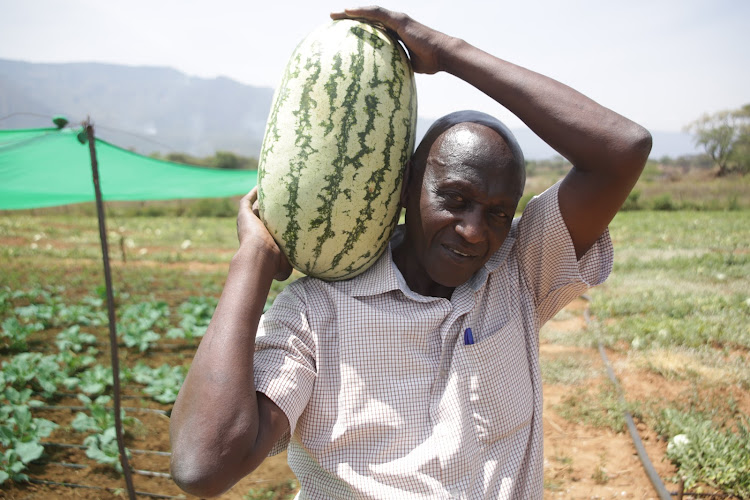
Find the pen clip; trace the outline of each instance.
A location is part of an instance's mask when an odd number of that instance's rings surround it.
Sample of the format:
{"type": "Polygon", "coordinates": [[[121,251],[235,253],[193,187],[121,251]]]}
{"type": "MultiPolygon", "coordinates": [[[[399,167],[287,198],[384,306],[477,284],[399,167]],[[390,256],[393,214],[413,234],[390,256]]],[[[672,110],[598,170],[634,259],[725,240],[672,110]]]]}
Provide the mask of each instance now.
{"type": "Polygon", "coordinates": [[[474,344],[474,340],[473,335],[471,328],[467,328],[464,333],[464,344],[467,345],[472,345],[474,344]]]}

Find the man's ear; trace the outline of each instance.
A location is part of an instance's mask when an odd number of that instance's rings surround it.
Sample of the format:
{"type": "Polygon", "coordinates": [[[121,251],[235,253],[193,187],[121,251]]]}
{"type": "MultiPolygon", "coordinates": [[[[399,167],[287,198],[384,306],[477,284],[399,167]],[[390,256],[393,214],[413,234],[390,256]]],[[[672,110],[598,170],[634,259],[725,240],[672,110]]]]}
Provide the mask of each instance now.
{"type": "Polygon", "coordinates": [[[400,206],[406,208],[408,197],[409,186],[412,181],[413,169],[413,161],[411,157],[406,163],[404,169],[403,180],[400,195],[400,206]]]}

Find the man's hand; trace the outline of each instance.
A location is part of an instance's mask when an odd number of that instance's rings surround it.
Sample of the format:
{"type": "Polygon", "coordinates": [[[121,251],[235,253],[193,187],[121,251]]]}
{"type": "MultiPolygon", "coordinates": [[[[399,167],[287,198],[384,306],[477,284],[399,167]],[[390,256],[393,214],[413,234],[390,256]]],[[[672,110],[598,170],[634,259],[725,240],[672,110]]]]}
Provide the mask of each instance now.
{"type": "Polygon", "coordinates": [[[360,7],[362,8],[347,9],[343,12],[330,14],[331,18],[335,20],[344,19],[356,19],[382,26],[396,34],[404,43],[408,50],[413,70],[418,73],[433,74],[444,69],[441,64],[440,55],[444,49],[453,39],[414,20],[405,14],[391,11],[380,7],[360,7]]]}
{"type": "Polygon", "coordinates": [[[263,254],[271,257],[275,265],[274,279],[281,281],[287,279],[291,273],[292,268],[288,260],[262,222],[259,217],[257,186],[241,199],[237,222],[237,230],[240,247],[251,245],[257,245],[256,249],[263,254]]]}

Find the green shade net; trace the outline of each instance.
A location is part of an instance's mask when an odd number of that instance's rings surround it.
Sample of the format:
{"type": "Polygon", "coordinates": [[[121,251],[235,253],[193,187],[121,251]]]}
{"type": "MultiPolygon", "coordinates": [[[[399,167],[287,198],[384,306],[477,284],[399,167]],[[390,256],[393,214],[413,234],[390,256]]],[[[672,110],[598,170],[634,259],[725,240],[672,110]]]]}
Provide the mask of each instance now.
{"type": "MultiPolygon", "coordinates": [[[[0,130],[0,210],[10,210],[47,207],[95,201],[89,146],[76,140],[78,131],[67,129],[45,128],[41,129],[0,130]]],[[[104,201],[131,201],[221,197],[246,194],[257,184],[257,172],[245,170],[225,170],[188,166],[145,157],[96,139],[96,151],[101,189],[104,201]]]]}

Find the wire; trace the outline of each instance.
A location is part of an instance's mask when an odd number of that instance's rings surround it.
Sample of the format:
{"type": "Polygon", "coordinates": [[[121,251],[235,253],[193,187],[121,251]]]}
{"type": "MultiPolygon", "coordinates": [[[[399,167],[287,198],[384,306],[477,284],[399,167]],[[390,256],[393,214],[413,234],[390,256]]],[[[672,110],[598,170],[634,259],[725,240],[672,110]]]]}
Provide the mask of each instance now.
{"type": "MultiPolygon", "coordinates": [[[[176,150],[174,147],[145,136],[133,132],[96,123],[95,128],[123,134],[131,136],[143,141],[151,143],[167,149],[172,153],[176,150]]],[[[0,118],[1,121],[17,116],[29,116],[51,120],[54,118],[53,116],[31,112],[14,112],[0,118]]],[[[72,119],[66,126],[72,128],[79,126],[73,124],[82,123],[72,119]]]]}
{"type": "Polygon", "coordinates": [[[100,129],[107,130],[111,132],[115,132],[125,134],[139,139],[148,142],[167,148],[171,151],[175,151],[175,148],[167,144],[162,143],[153,139],[146,137],[136,133],[124,130],[99,124],[94,124],[95,128],[100,129]]]}
{"type": "Polygon", "coordinates": [[[50,119],[50,121],[53,117],[51,116],[37,113],[29,112],[15,112],[8,115],[1,117],[0,116],[0,121],[2,121],[11,118],[15,116],[31,116],[41,118],[50,119]]]}

